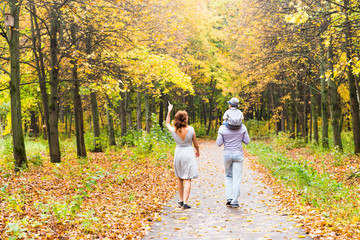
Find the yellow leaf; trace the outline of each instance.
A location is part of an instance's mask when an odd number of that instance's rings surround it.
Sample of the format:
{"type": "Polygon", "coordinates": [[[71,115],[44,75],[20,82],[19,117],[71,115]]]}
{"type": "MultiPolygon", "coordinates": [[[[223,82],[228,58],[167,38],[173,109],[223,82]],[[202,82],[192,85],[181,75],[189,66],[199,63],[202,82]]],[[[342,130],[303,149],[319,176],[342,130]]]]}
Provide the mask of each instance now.
{"type": "Polygon", "coordinates": [[[23,212],[18,204],[16,207],[16,211],[19,212],[23,213],[21,212],[23,212]]]}
{"type": "Polygon", "coordinates": [[[360,219],[359,216],[355,216],[352,218],[352,222],[355,223],[359,222],[360,219]]]}
{"type": "Polygon", "coordinates": [[[303,235],[298,235],[298,238],[305,238],[305,236],[303,235]]]}
{"type": "Polygon", "coordinates": [[[183,217],[179,218],[179,220],[185,220],[189,218],[186,217],[183,217]]]}

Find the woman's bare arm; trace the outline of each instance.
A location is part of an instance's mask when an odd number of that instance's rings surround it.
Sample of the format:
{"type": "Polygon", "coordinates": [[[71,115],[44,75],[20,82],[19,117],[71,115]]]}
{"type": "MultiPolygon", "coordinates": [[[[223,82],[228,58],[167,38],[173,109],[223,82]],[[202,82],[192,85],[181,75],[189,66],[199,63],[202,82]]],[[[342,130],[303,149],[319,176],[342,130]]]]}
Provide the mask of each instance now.
{"type": "Polygon", "coordinates": [[[170,123],[171,122],[170,115],[173,108],[173,105],[169,103],[168,109],[168,113],[166,119],[166,127],[167,127],[170,132],[173,128],[170,123]]]}
{"type": "Polygon", "coordinates": [[[194,147],[196,151],[196,157],[199,157],[200,156],[199,147],[196,137],[195,130],[194,133],[192,140],[194,145],[194,147]]]}

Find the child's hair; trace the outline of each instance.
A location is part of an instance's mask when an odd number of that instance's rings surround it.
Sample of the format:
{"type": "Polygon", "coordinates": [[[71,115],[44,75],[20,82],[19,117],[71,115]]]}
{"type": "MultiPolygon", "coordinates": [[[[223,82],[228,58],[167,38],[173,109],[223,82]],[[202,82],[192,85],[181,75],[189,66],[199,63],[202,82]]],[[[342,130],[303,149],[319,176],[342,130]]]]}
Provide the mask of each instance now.
{"type": "Polygon", "coordinates": [[[187,125],[187,117],[188,115],[186,111],[179,111],[175,114],[174,123],[175,128],[176,132],[178,129],[181,134],[181,128],[186,127],[187,125]]]}

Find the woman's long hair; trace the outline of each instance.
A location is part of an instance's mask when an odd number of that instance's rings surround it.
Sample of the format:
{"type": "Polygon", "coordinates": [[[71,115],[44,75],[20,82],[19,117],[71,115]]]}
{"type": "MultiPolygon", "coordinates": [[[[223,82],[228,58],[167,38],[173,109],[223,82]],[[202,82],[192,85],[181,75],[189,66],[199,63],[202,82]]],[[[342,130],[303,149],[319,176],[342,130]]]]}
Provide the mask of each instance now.
{"type": "Polygon", "coordinates": [[[174,121],[175,131],[179,131],[181,134],[181,129],[186,127],[188,125],[187,122],[188,122],[187,119],[188,115],[186,111],[179,111],[175,114],[174,121]]]}

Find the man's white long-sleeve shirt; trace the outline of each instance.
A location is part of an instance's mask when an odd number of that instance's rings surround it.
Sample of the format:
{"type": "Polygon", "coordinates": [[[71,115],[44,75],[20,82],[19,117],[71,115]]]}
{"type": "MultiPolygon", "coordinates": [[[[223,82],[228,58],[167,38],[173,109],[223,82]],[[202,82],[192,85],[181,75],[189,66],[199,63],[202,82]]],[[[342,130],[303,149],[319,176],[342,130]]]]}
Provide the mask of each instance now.
{"type": "Polygon", "coordinates": [[[224,155],[229,154],[239,154],[243,156],[243,152],[242,143],[248,144],[250,141],[246,126],[243,123],[241,127],[242,128],[235,130],[230,129],[224,125],[221,125],[219,129],[217,138],[216,142],[218,146],[222,146],[224,143],[224,155]]]}

